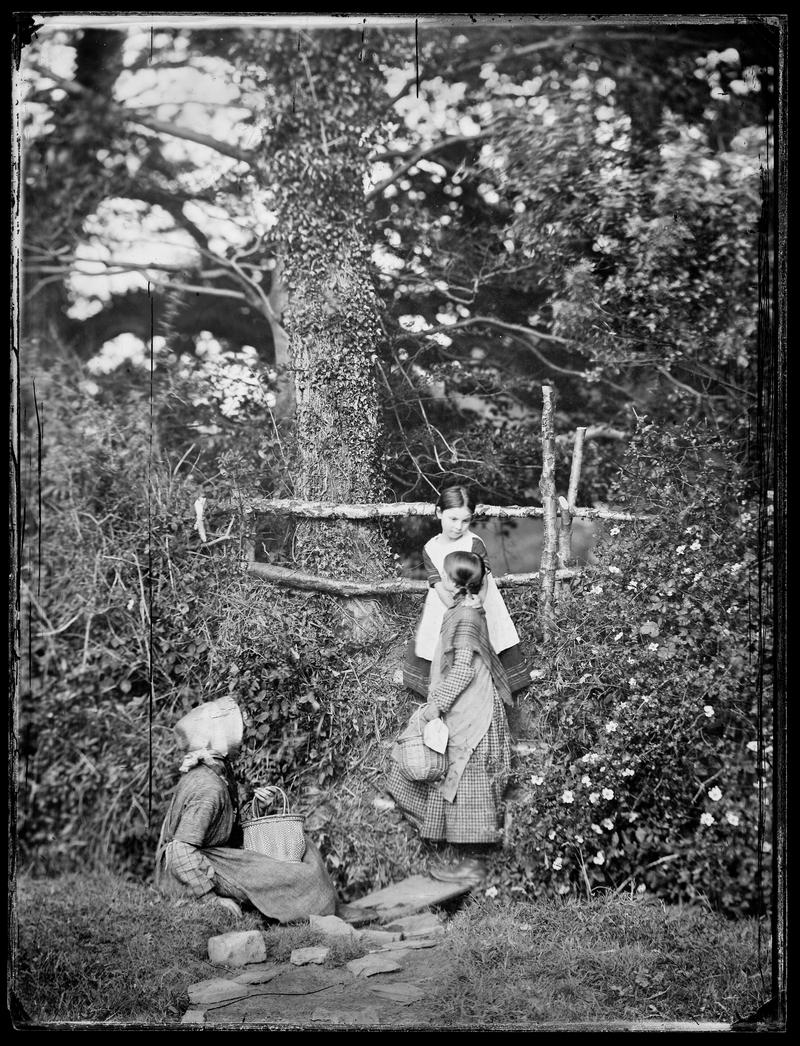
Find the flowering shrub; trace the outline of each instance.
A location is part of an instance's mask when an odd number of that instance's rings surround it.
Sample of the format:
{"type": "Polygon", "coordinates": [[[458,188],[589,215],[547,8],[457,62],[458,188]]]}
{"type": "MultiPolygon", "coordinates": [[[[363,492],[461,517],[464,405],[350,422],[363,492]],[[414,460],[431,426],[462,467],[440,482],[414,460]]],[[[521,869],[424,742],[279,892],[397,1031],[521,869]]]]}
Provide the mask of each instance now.
{"type": "Polygon", "coordinates": [[[652,518],[610,527],[598,550],[599,569],[580,579],[559,602],[555,638],[540,654],[543,681],[532,694],[537,705],[538,755],[523,757],[505,843],[517,858],[506,883],[531,895],[630,886],[673,900],[705,897],[725,910],[741,912],[758,908],[757,829],[760,810],[766,809],[766,782],[757,765],[759,725],[754,514],[743,494],[742,472],[726,443],[711,434],[642,426],[636,436],[621,475],[616,501],[652,518]]]}

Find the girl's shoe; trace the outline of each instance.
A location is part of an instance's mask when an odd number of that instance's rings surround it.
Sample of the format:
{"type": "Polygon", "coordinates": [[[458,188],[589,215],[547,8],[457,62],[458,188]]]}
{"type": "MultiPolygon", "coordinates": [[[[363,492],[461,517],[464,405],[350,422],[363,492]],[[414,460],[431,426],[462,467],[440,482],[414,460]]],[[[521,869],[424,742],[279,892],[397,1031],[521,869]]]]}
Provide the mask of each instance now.
{"type": "Polygon", "coordinates": [[[439,863],[432,865],[429,871],[430,876],[438,881],[449,882],[464,882],[473,881],[477,883],[483,880],[487,873],[486,863],[480,858],[473,857],[454,864],[439,863]]]}

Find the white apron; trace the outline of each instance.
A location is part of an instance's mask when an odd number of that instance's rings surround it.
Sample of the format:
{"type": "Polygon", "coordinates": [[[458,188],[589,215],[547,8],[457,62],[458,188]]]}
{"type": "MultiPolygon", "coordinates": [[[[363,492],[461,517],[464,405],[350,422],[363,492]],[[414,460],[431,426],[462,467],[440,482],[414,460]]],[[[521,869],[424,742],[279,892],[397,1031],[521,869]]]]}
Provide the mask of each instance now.
{"type": "MultiPolygon", "coordinates": [[[[499,653],[519,643],[519,636],[491,573],[489,573],[484,605],[490,642],[495,652],[499,653]]],[[[415,637],[415,653],[419,657],[432,662],[440,633],[446,608],[433,588],[429,588],[415,637]]],[[[475,535],[468,530],[457,542],[444,544],[438,534],[426,544],[424,549],[442,578],[445,578],[444,559],[450,552],[460,551],[471,552],[475,535]]]]}

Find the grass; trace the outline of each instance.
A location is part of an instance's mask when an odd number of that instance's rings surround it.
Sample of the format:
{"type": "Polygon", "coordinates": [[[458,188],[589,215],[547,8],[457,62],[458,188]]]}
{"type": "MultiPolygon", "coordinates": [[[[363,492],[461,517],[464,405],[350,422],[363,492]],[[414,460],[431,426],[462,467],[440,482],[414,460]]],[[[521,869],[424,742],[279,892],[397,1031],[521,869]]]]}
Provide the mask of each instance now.
{"type": "MultiPolygon", "coordinates": [[[[755,1010],[764,999],[757,963],[757,930],[754,921],[729,921],[704,908],[670,908],[637,897],[613,896],[584,901],[498,903],[482,897],[471,900],[454,914],[442,946],[435,1002],[435,1024],[493,1027],[549,1021],[594,1021],[640,1019],[731,1021],[755,1010]]],[[[174,1026],[188,1006],[187,985],[221,974],[207,959],[207,938],[234,929],[263,929],[268,961],[285,962],[294,948],[323,943],[323,936],[306,925],[265,927],[258,915],[250,912],[239,923],[218,906],[166,899],[149,887],[104,872],[42,880],[22,875],[17,882],[18,937],[14,951],[11,991],[32,1024],[78,1022],[174,1026]]],[[[363,953],[361,946],[345,939],[324,939],[332,949],[325,965],[335,967],[363,953]]]]}
{"type": "MultiPolygon", "coordinates": [[[[13,988],[17,1002],[30,1020],[39,1023],[79,1021],[144,1024],[177,1022],[187,1007],[189,984],[221,974],[207,957],[207,938],[233,930],[262,929],[269,961],[288,961],[292,949],[323,943],[324,936],[307,925],[289,927],[267,926],[257,913],[247,912],[239,922],[222,908],[188,899],[169,900],[150,887],[121,879],[107,871],[82,875],[72,874],[53,879],[20,877],[17,882],[18,937],[15,950],[13,988]]],[[[361,945],[346,940],[324,940],[332,949],[325,965],[338,965],[365,953],[361,945]]]]}
{"type": "Polygon", "coordinates": [[[448,956],[443,958],[444,978],[437,1000],[443,1020],[456,1024],[533,1023],[543,1021],[691,1020],[731,1022],[752,1012],[765,1000],[757,960],[757,927],[754,920],[731,921],[703,907],[671,907],[633,896],[597,896],[590,900],[503,904],[476,898],[454,916],[447,939],[448,956]]]}

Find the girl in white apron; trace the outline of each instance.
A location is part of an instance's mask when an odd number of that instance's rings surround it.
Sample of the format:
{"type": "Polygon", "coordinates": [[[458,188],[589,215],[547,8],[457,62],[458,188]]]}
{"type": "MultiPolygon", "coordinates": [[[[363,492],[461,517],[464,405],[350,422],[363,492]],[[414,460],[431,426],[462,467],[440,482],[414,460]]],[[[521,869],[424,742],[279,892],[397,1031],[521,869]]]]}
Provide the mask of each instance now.
{"type": "Polygon", "coordinates": [[[485,545],[481,538],[469,529],[475,509],[475,500],[464,486],[450,486],[443,489],[436,505],[436,515],[442,530],[424,545],[423,556],[429,587],[413,640],[407,646],[403,668],[403,684],[420,696],[427,697],[432,659],[440,634],[445,611],[454,603],[443,582],[444,575],[443,564],[445,556],[452,552],[469,552],[479,555],[484,561],[486,572],[480,596],[486,616],[490,642],[505,668],[512,694],[530,685],[530,668],[525,662],[519,646],[519,636],[492,575],[485,545]]]}

